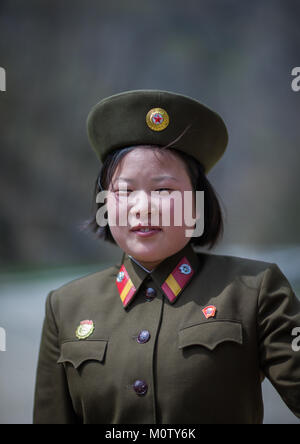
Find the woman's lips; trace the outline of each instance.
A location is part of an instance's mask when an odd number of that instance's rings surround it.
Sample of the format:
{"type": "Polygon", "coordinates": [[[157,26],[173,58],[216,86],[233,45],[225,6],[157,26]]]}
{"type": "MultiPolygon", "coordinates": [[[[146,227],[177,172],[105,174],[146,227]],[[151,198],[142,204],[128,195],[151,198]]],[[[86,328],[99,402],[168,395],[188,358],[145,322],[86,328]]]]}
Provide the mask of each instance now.
{"type": "Polygon", "coordinates": [[[151,227],[147,226],[143,227],[141,226],[137,226],[139,227],[135,227],[130,230],[132,232],[138,236],[143,237],[150,237],[162,231],[161,228],[157,227],[151,227]]]}

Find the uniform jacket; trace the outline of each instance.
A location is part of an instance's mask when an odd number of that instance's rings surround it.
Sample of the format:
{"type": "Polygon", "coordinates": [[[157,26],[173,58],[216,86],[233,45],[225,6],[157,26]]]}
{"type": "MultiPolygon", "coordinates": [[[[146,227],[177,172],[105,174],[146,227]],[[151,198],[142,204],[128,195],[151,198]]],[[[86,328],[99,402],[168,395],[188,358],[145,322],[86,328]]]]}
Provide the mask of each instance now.
{"type": "Polygon", "coordinates": [[[213,254],[197,253],[188,244],[184,249],[164,261],[150,274],[125,254],[121,270],[119,265],[71,282],[48,295],[37,372],[34,414],[34,423],[181,424],[261,423],[263,419],[261,380],[267,376],[290,409],[300,418],[300,352],[292,349],[293,329],[300,326],[300,303],[283,274],[275,264],[213,254]],[[80,322],[92,320],[93,332],[86,338],[75,336],[80,322]]]}

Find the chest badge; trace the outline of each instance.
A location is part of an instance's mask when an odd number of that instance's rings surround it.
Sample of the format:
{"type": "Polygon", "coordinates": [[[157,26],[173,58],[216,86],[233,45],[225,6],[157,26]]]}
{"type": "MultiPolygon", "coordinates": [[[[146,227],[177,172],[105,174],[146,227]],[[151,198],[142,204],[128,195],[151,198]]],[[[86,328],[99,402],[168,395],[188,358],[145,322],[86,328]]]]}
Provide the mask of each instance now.
{"type": "Polygon", "coordinates": [[[211,317],[214,317],[216,312],[216,307],[212,305],[210,305],[208,306],[203,309],[202,310],[203,313],[206,318],[207,319],[211,317]]]}
{"type": "Polygon", "coordinates": [[[77,327],[76,332],[76,337],[79,339],[85,339],[90,336],[93,332],[95,327],[94,328],[94,324],[92,320],[85,320],[81,321],[79,326],[77,327]]]}

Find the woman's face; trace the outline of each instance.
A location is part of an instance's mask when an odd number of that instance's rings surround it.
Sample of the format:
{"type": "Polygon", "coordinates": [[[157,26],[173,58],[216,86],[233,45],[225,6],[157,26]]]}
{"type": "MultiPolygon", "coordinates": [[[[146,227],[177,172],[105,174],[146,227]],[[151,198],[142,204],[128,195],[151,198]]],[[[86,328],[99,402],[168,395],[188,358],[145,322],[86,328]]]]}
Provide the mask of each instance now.
{"type": "MultiPolygon", "coordinates": [[[[191,225],[185,225],[184,211],[184,200],[188,194],[191,199],[193,188],[184,163],[180,158],[168,151],[163,152],[152,148],[138,147],[128,153],[122,160],[115,171],[109,189],[107,205],[109,225],[113,237],[120,248],[137,260],[148,269],[152,269],[165,259],[180,250],[189,242],[190,238],[186,236],[186,229],[191,229],[191,225]],[[139,228],[139,225],[146,227],[149,231],[139,228]],[[171,192],[175,200],[169,198],[171,192]],[[164,196],[158,193],[164,191],[164,196]],[[190,191],[184,195],[183,191],[190,191]]],[[[192,215],[194,216],[194,200],[189,204],[193,209],[192,215]]]]}

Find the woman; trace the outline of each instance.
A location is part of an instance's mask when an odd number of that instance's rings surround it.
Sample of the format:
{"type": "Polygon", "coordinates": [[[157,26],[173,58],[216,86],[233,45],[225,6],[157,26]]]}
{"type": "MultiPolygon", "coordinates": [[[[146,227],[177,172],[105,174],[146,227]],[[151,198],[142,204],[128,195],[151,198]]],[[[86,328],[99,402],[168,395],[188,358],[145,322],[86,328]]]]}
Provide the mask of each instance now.
{"type": "Polygon", "coordinates": [[[90,225],[102,238],[118,244],[124,252],[121,264],[72,282],[50,293],[47,299],[37,376],[34,416],[34,423],[161,423],[165,424],[236,423],[261,423],[263,419],[261,380],[267,376],[295,415],[300,416],[300,354],[292,349],[292,332],[300,323],[300,304],[286,279],[275,264],[205,253],[196,253],[194,246],[213,247],[222,231],[222,215],[216,196],[205,175],[221,157],[227,145],[227,131],[222,119],[215,113],[193,99],[169,92],[141,90],[122,93],[103,100],[92,109],[88,119],[88,132],[91,143],[103,164],[95,189],[98,205],[90,225]],[[204,213],[201,204],[201,191],[204,191],[204,213]]]}

